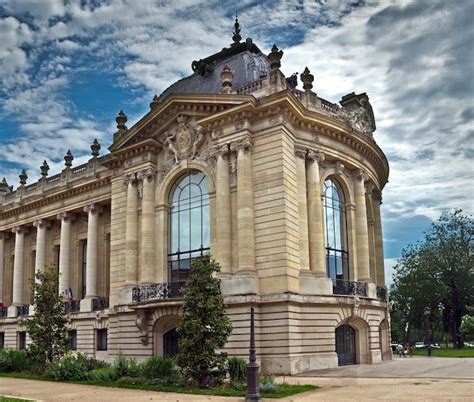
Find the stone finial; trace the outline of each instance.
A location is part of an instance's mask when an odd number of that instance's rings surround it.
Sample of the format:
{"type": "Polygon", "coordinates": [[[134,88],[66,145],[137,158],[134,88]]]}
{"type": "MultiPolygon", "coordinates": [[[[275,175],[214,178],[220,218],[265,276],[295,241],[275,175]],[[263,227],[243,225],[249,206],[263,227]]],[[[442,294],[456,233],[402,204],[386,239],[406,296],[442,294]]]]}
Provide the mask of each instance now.
{"type": "Polygon", "coordinates": [[[274,43],[271,51],[267,56],[270,66],[271,70],[273,70],[277,69],[281,67],[281,59],[283,55],[283,51],[278,49],[278,48],[274,43]]]}
{"type": "Polygon", "coordinates": [[[94,139],[94,140],[91,146],[91,154],[93,157],[97,157],[99,156],[99,152],[101,148],[101,146],[97,139],[94,139]]]}
{"type": "Polygon", "coordinates": [[[234,74],[234,70],[233,72],[227,64],[226,64],[223,69],[220,75],[220,77],[222,81],[222,87],[221,92],[226,93],[231,93],[232,81],[234,74]]]}
{"type": "Polygon", "coordinates": [[[125,131],[128,129],[126,125],[124,124],[127,122],[128,118],[122,110],[120,110],[115,120],[116,120],[117,124],[117,128],[120,132],[125,131]]]}
{"type": "Polygon", "coordinates": [[[240,30],[241,32],[240,26],[237,15],[236,16],[234,26],[234,30],[232,38],[235,44],[236,43],[240,43],[240,42],[242,38],[240,34],[240,30]]]}
{"type": "Polygon", "coordinates": [[[69,149],[64,157],[65,163],[66,168],[70,168],[72,166],[72,162],[74,158],[74,157],[69,149]]]}
{"type": "Polygon", "coordinates": [[[5,194],[9,192],[9,187],[6,178],[4,177],[2,181],[0,183],[0,194],[5,194]]]}
{"type": "Polygon", "coordinates": [[[150,104],[150,109],[153,110],[159,103],[159,99],[157,95],[155,94],[153,98],[151,103],[150,104]]]}
{"type": "Polygon", "coordinates": [[[48,176],[48,172],[50,168],[46,161],[47,160],[44,160],[42,166],[40,167],[41,173],[42,178],[44,179],[48,176]]]}
{"type": "Polygon", "coordinates": [[[24,186],[25,184],[26,186],[27,179],[28,177],[26,171],[25,172],[24,168],[19,176],[20,181],[20,185],[24,186]]]}
{"type": "Polygon", "coordinates": [[[306,66],[304,71],[300,76],[300,78],[303,84],[303,89],[306,91],[310,91],[313,87],[312,82],[314,81],[314,77],[311,73],[310,75],[310,70],[306,66]]]}

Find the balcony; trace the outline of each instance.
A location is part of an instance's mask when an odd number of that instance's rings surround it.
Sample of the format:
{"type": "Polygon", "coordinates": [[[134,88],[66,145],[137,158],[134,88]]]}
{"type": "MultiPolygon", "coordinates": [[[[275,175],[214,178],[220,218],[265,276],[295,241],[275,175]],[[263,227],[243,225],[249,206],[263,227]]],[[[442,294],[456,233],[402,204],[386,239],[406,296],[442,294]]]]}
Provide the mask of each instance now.
{"type": "Polygon", "coordinates": [[[80,310],[80,301],[78,300],[67,300],[69,301],[65,301],[65,309],[66,313],[72,313],[79,312],[80,310]]]}
{"type": "Polygon", "coordinates": [[[387,299],[387,290],[385,287],[377,286],[376,290],[377,298],[378,299],[384,301],[388,300],[387,299]]]}
{"type": "Polygon", "coordinates": [[[25,305],[27,304],[23,305],[20,305],[16,306],[16,309],[17,317],[24,317],[29,315],[29,305],[25,305]]]}
{"type": "Polygon", "coordinates": [[[94,298],[92,301],[92,311],[99,311],[104,310],[109,307],[109,299],[105,297],[97,297],[99,298],[94,298]]]}
{"type": "Polygon", "coordinates": [[[3,306],[1,307],[0,308],[0,318],[6,318],[8,315],[8,307],[3,306]]]}
{"type": "Polygon", "coordinates": [[[134,287],[132,291],[132,303],[140,303],[149,301],[162,300],[178,299],[182,298],[182,291],[184,287],[185,283],[186,282],[182,281],[177,282],[169,282],[159,283],[134,287]]]}
{"type": "Polygon", "coordinates": [[[357,295],[360,296],[367,297],[367,283],[354,281],[349,281],[338,279],[333,280],[333,295],[344,295],[353,296],[357,295]]]}

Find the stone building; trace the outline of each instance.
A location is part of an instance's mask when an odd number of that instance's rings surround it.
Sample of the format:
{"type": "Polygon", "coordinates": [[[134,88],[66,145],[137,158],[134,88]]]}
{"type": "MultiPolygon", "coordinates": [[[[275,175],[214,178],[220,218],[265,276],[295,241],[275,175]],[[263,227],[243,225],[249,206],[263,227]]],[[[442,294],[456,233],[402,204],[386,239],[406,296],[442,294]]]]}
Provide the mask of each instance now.
{"type": "Polygon", "coordinates": [[[384,285],[384,264],[380,210],[381,192],[388,179],[388,161],[374,139],[375,121],[367,95],[350,93],[342,98],[340,106],[316,96],[308,68],[300,76],[304,90],[296,90],[297,76],[286,78],[279,68],[283,53],[275,45],[267,56],[249,39],[242,41],[237,21],[231,46],[192,64],[193,74],[177,82],[151,101],[150,111],[129,129],[123,111],[117,117],[117,131],[107,154],[99,156],[100,146],[95,140],[89,162],[75,167],[70,151],[65,156],[65,169],[50,177],[46,161],[41,168],[41,179],[27,185],[27,174],[23,171],[16,191],[4,181],[0,185],[0,302],[0,347],[21,348],[30,341],[23,325],[33,297],[29,284],[36,272],[54,264],[60,272],[59,287],[69,308],[69,326],[72,348],[103,359],[113,359],[119,352],[139,358],[176,353],[177,341],[175,326],[180,317],[181,289],[194,258],[210,253],[221,265],[221,286],[234,330],[225,349],[231,355],[246,355],[248,346],[250,306],[255,306],[257,354],[264,372],[289,374],[341,364],[374,363],[391,358],[389,346],[389,316],[384,285]]]}

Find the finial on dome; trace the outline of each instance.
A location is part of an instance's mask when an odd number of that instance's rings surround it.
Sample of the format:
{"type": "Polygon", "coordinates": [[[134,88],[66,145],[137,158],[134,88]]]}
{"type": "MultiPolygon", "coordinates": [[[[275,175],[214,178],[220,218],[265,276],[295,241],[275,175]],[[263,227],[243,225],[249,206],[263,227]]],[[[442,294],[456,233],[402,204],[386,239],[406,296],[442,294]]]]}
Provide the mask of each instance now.
{"type": "Polygon", "coordinates": [[[74,157],[69,149],[64,157],[66,169],[71,168],[74,157]]]}
{"type": "Polygon", "coordinates": [[[235,44],[236,43],[240,43],[240,42],[242,38],[240,34],[241,28],[240,30],[240,25],[238,19],[237,12],[236,14],[234,26],[234,30],[232,38],[235,44]]]}
{"type": "Polygon", "coordinates": [[[314,81],[314,77],[310,72],[310,71],[307,66],[304,71],[300,76],[300,78],[303,84],[303,89],[306,91],[308,91],[312,89],[313,87],[312,82],[314,81]]]}
{"type": "Polygon", "coordinates": [[[19,176],[21,186],[25,186],[28,178],[27,174],[25,170],[24,168],[19,176]]]}
{"type": "Polygon", "coordinates": [[[281,59],[283,55],[283,51],[279,50],[275,43],[273,46],[271,50],[271,54],[270,52],[267,57],[269,61],[271,70],[273,70],[277,69],[281,67],[281,59]]]}
{"type": "Polygon", "coordinates": [[[44,179],[48,176],[49,166],[46,161],[47,160],[44,160],[42,166],[40,167],[41,173],[42,178],[44,179]]]}
{"type": "Polygon", "coordinates": [[[232,81],[234,74],[234,70],[233,72],[227,64],[226,64],[223,69],[220,75],[220,77],[222,81],[222,87],[221,92],[224,93],[231,93],[232,81]]]}
{"type": "Polygon", "coordinates": [[[91,148],[91,154],[93,157],[97,157],[99,156],[99,152],[101,148],[101,146],[97,139],[94,139],[94,140],[90,148],[91,148]]]}

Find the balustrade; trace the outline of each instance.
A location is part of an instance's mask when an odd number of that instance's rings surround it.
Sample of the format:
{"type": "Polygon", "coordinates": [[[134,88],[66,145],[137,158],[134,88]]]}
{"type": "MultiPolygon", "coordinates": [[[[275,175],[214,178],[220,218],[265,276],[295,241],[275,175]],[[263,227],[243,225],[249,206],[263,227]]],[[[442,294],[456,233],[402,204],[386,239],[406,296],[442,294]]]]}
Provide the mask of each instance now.
{"type": "Polygon", "coordinates": [[[158,283],[149,285],[145,285],[134,287],[132,291],[132,300],[134,303],[147,302],[145,301],[155,300],[178,299],[182,297],[182,291],[184,287],[185,283],[183,280],[178,282],[170,282],[158,283]]]}
{"type": "Polygon", "coordinates": [[[349,281],[337,279],[333,283],[333,294],[338,295],[346,295],[353,296],[357,295],[360,296],[367,297],[367,283],[354,281],[349,281]]]}

